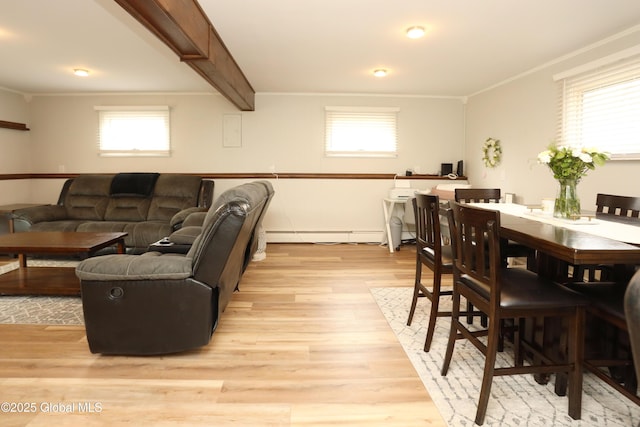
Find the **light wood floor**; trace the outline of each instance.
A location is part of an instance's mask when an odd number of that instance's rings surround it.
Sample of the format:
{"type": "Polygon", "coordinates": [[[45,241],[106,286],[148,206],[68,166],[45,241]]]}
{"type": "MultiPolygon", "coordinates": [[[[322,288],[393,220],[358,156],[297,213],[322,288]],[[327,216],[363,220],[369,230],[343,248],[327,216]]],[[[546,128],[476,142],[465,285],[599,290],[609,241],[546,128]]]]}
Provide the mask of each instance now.
{"type": "Polygon", "coordinates": [[[182,425],[235,426],[446,426],[418,376],[369,292],[370,287],[413,286],[415,247],[407,246],[393,254],[378,245],[346,245],[268,244],[266,260],[250,264],[208,347],[196,351],[163,357],[119,357],[95,355],[89,352],[82,326],[56,326],[0,325],[0,402],[35,403],[37,412],[20,414],[0,412],[0,426],[182,425]],[[87,413],[87,402],[96,412],[87,413]]]}

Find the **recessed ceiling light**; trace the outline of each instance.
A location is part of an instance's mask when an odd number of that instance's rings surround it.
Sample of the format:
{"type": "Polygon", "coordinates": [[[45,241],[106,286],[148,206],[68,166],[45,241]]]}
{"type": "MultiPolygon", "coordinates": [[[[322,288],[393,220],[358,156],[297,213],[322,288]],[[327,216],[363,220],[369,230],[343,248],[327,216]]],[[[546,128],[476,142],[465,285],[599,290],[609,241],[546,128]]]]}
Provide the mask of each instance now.
{"type": "Polygon", "coordinates": [[[377,77],[385,77],[388,73],[389,72],[385,69],[376,69],[373,71],[373,75],[377,77]]]}
{"type": "Polygon", "coordinates": [[[89,75],[89,71],[85,69],[74,69],[73,71],[76,76],[85,77],[89,75]]]}
{"type": "Polygon", "coordinates": [[[421,26],[412,26],[406,30],[406,33],[407,37],[414,39],[420,38],[424,36],[425,34],[425,28],[421,26]]]}

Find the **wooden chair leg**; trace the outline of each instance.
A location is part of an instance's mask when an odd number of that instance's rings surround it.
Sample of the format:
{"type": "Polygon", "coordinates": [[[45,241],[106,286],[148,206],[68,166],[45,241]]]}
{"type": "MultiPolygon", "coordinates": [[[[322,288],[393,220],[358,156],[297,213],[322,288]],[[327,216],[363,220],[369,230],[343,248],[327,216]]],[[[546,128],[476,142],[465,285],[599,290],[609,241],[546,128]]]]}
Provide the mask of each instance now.
{"type": "Polygon", "coordinates": [[[448,371],[449,366],[451,361],[456,340],[458,332],[458,327],[457,325],[460,321],[460,298],[459,294],[455,291],[455,285],[454,283],[453,300],[453,306],[451,320],[451,326],[446,350],[441,371],[441,376],[446,376],[448,371]]]}
{"type": "Polygon", "coordinates": [[[485,358],[485,363],[480,394],[475,421],[477,425],[482,425],[484,422],[494,374],[498,343],[499,342],[500,322],[497,322],[498,324],[490,326],[487,343],[485,358]]]}
{"type": "Polygon", "coordinates": [[[524,352],[522,351],[521,340],[522,338],[521,333],[523,333],[525,329],[525,318],[513,319],[514,325],[513,335],[514,351],[514,358],[516,366],[523,366],[524,362],[524,352]]]}
{"type": "MultiPolygon", "coordinates": [[[[471,313],[473,310],[473,305],[469,302],[467,302],[466,309],[468,313],[471,313]]],[[[467,324],[472,324],[473,322],[473,316],[470,314],[468,314],[466,320],[467,324]]]]}
{"type": "Polygon", "coordinates": [[[433,287],[431,301],[431,307],[427,331],[424,348],[425,352],[429,352],[434,333],[436,321],[438,316],[440,295],[441,278],[441,274],[438,270],[434,274],[433,287]]]}
{"type": "Polygon", "coordinates": [[[421,271],[421,263],[418,258],[416,265],[416,272],[414,285],[414,289],[411,306],[409,313],[407,322],[407,326],[410,326],[412,322],[416,307],[418,298],[420,295],[421,271]]]}

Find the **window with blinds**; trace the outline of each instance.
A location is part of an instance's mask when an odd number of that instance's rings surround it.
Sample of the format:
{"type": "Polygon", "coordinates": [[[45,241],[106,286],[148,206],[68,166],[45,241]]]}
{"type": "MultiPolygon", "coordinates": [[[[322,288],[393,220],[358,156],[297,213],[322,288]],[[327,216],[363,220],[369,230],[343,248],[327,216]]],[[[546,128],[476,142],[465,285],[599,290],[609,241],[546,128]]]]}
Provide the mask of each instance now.
{"type": "Polygon", "coordinates": [[[125,107],[117,106],[97,106],[99,121],[98,148],[100,156],[170,156],[170,112],[168,106],[129,106],[125,107]]]}
{"type": "Polygon", "coordinates": [[[640,56],[636,55],[631,58],[627,58],[577,74],[557,79],[560,86],[560,125],[558,131],[558,140],[560,144],[575,147],[593,147],[610,153],[612,159],[640,159],[640,56]]]}
{"type": "Polygon", "coordinates": [[[398,108],[356,107],[325,107],[325,114],[325,155],[331,157],[397,157],[397,118],[398,108]]]}

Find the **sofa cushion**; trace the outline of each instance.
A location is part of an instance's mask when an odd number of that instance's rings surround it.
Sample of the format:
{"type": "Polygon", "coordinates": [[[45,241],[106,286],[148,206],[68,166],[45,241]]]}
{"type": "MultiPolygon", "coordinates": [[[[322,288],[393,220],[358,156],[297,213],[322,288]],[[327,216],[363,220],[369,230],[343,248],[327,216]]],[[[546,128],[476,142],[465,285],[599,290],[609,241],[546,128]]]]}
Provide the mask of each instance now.
{"type": "Polygon", "coordinates": [[[58,231],[63,232],[77,231],[78,227],[84,223],[84,220],[57,220],[55,221],[45,221],[36,223],[31,226],[29,230],[31,231],[58,232],[58,231]]]}
{"type": "Polygon", "coordinates": [[[202,177],[193,175],[167,174],[161,174],[157,179],[152,199],[147,218],[149,220],[156,220],[169,221],[178,212],[183,209],[190,207],[197,206],[202,177]]]}
{"type": "Polygon", "coordinates": [[[146,220],[149,208],[151,202],[151,198],[132,195],[112,195],[109,201],[104,217],[105,221],[142,221],[146,220]]]}
{"type": "Polygon", "coordinates": [[[68,219],[97,220],[103,220],[104,216],[109,200],[110,188],[113,175],[80,175],[74,179],[70,186],[64,202],[67,212],[68,219]]]}
{"type": "Polygon", "coordinates": [[[82,232],[125,232],[125,229],[129,222],[105,221],[85,221],[78,225],[77,231],[82,232]]]}

